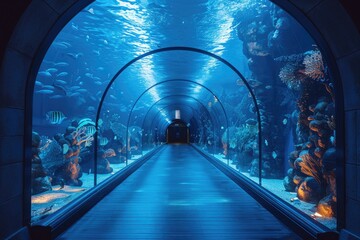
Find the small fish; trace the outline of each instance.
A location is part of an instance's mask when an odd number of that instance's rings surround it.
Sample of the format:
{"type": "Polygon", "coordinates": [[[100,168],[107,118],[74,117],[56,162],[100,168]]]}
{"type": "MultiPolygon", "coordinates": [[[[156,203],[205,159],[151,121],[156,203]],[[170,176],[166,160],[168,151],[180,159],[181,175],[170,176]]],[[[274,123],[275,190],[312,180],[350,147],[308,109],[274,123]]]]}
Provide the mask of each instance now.
{"type": "Polygon", "coordinates": [[[57,77],[61,77],[69,75],[68,74],[68,72],[62,72],[58,74],[57,73],[57,77]]]}
{"type": "Polygon", "coordinates": [[[287,118],[284,118],[282,122],[284,126],[285,125],[286,125],[288,121],[287,118]]]}
{"type": "Polygon", "coordinates": [[[45,94],[50,94],[54,93],[54,91],[49,89],[41,89],[43,90],[36,91],[36,93],[45,94]]]}
{"type": "Polygon", "coordinates": [[[85,73],[85,76],[91,78],[93,78],[93,74],[89,73],[85,73]]]}
{"type": "Polygon", "coordinates": [[[107,145],[109,141],[108,138],[104,137],[102,138],[100,138],[100,140],[99,144],[102,146],[103,146],[107,145]]]}
{"type": "MultiPolygon", "coordinates": [[[[100,118],[98,121],[98,126],[102,126],[103,122],[104,121],[100,118]]],[[[94,109],[95,111],[95,108],[94,109]]]]}
{"type": "Polygon", "coordinates": [[[42,88],[45,89],[53,90],[56,88],[54,86],[50,85],[43,85],[42,88]]]}
{"type": "Polygon", "coordinates": [[[46,70],[46,72],[53,73],[58,71],[58,69],[54,68],[50,68],[46,70]]]}
{"type": "Polygon", "coordinates": [[[59,99],[64,98],[64,95],[54,95],[48,98],[52,99],[59,99]]]}
{"type": "Polygon", "coordinates": [[[96,127],[91,125],[91,126],[86,127],[86,133],[89,135],[94,135],[96,131],[96,127]]]}
{"type": "Polygon", "coordinates": [[[94,112],[95,111],[95,107],[94,106],[90,106],[87,108],[87,112],[88,111],[94,112]]]}
{"type": "Polygon", "coordinates": [[[99,86],[103,85],[102,84],[102,82],[100,81],[95,81],[94,83],[99,86]]]}
{"type": "Polygon", "coordinates": [[[72,44],[65,42],[54,42],[53,41],[52,46],[60,49],[66,49],[72,46],[70,45],[72,44]]]}
{"type": "Polygon", "coordinates": [[[266,146],[268,146],[268,142],[266,138],[264,141],[264,142],[266,146]]]}
{"type": "Polygon", "coordinates": [[[45,71],[42,71],[38,72],[38,75],[44,77],[52,77],[52,74],[49,72],[45,71]]]}
{"type": "Polygon", "coordinates": [[[78,125],[77,129],[79,129],[83,127],[88,125],[92,125],[95,126],[95,123],[89,118],[83,118],[85,119],[81,119],[78,123],[78,125]]]}
{"type": "Polygon", "coordinates": [[[61,124],[64,119],[65,121],[66,117],[61,111],[50,111],[46,113],[46,119],[52,124],[61,124]]]}
{"type": "Polygon", "coordinates": [[[74,29],[75,30],[79,30],[79,26],[75,24],[72,22],[71,26],[73,30],[74,29]]]}
{"type": "Polygon", "coordinates": [[[59,62],[54,64],[56,65],[54,66],[62,67],[69,66],[69,63],[65,62],[59,62]]]}
{"type": "Polygon", "coordinates": [[[71,94],[67,96],[72,97],[76,97],[81,95],[81,93],[77,92],[73,92],[75,93],[71,93],[71,94]]]}
{"type": "Polygon", "coordinates": [[[62,80],[56,80],[53,82],[61,85],[65,85],[68,83],[66,81],[62,80]]]}
{"type": "Polygon", "coordinates": [[[78,54],[72,53],[67,53],[66,55],[74,59],[75,60],[84,55],[82,54],[84,53],[76,53],[78,54]]]}
{"type": "Polygon", "coordinates": [[[40,87],[44,86],[43,85],[43,83],[39,81],[35,81],[35,86],[40,87]]]}
{"type": "Polygon", "coordinates": [[[89,12],[87,13],[94,14],[94,10],[95,9],[91,8],[85,11],[89,12]]]}
{"type": "Polygon", "coordinates": [[[64,144],[63,147],[63,152],[64,156],[68,151],[69,149],[69,145],[68,144],[64,144]]]}
{"type": "Polygon", "coordinates": [[[86,93],[89,91],[86,89],[81,88],[76,90],[76,91],[80,93],[86,93]]]}
{"type": "Polygon", "coordinates": [[[333,136],[330,137],[330,141],[334,146],[336,142],[336,140],[334,136],[333,136]]]}
{"type": "Polygon", "coordinates": [[[272,156],[275,160],[277,156],[277,155],[275,151],[272,152],[272,156]]]}

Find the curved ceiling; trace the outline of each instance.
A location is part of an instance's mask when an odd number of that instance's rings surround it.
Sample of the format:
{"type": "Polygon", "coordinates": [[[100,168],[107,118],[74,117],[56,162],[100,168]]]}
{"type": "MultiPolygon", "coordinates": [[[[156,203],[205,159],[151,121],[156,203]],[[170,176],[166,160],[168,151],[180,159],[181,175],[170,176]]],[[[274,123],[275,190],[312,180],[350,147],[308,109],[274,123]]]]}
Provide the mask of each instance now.
{"type": "MultiPolygon", "coordinates": [[[[40,102],[44,106],[35,108],[34,119],[55,107],[66,114],[78,117],[96,117],[96,109],[107,114],[116,113],[118,121],[128,127],[131,121],[130,115],[144,120],[145,111],[161,99],[168,99],[156,108],[162,108],[162,114],[156,116],[164,118],[156,122],[163,124],[171,122],[173,106],[189,106],[182,97],[167,98],[167,96],[185,95],[203,103],[202,111],[207,109],[220,126],[217,128],[228,128],[227,112],[233,112],[231,122],[239,124],[247,119],[241,117],[243,109],[234,109],[232,98],[238,98],[247,109],[252,101],[245,99],[247,95],[256,100],[251,88],[256,86],[256,81],[251,85],[245,81],[243,77],[251,79],[253,74],[249,69],[248,57],[244,55],[242,40],[238,36],[238,26],[256,13],[256,9],[260,7],[270,12],[274,6],[271,2],[242,0],[220,1],[196,0],[181,1],[170,0],[148,1],[116,1],[100,0],[91,4],[73,18],[58,35],[48,50],[37,76],[34,99],[34,104],[40,102]],[[176,82],[156,85],[170,79],[191,79],[191,81],[176,82]],[[211,89],[212,93],[207,93],[204,88],[211,89]],[[142,95],[146,90],[148,94],[142,95]],[[69,105],[75,106],[73,110],[69,105]],[[178,48],[173,46],[184,46],[178,48]],[[141,100],[137,101],[141,95],[141,100]]],[[[260,114],[246,113],[251,115],[260,122],[260,114]]],[[[264,53],[254,45],[254,51],[260,55],[264,53]]],[[[186,114],[187,110],[183,110],[188,122],[191,114],[186,114]]],[[[33,121],[35,125],[41,125],[45,122],[33,121]]],[[[257,112],[259,112],[256,102],[252,102],[257,112]]],[[[295,45],[301,45],[300,39],[295,45]]],[[[304,30],[303,36],[308,37],[304,30]]]]}

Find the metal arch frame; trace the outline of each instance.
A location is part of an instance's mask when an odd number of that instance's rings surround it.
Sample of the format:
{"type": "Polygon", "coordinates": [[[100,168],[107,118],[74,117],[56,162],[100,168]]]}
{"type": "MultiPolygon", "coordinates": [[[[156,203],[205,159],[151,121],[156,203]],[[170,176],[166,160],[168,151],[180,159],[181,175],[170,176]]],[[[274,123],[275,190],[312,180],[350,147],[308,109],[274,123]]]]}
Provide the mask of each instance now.
{"type": "MultiPolygon", "coordinates": [[[[142,97],[143,96],[153,88],[160,85],[172,82],[177,82],[175,81],[182,82],[187,82],[200,86],[205,89],[212,94],[215,98],[219,99],[218,96],[214,94],[211,90],[202,84],[196,82],[191,80],[185,79],[168,79],[170,80],[165,80],[157,83],[149,87],[138,96],[138,97],[131,108],[126,127],[126,150],[130,149],[129,148],[128,143],[128,139],[129,135],[128,130],[132,114],[135,107],[142,97]]],[[[229,125],[228,121],[228,118],[224,107],[220,100],[217,102],[220,102],[219,103],[225,116],[226,122],[226,128],[227,130],[229,125]]],[[[127,164],[128,155],[128,151],[126,151],[126,162],[127,164]]],[[[213,130],[213,134],[215,134],[215,127],[213,130]]],[[[113,83],[108,83],[111,84],[113,83]]]]}
{"type": "MultiPolygon", "coordinates": [[[[188,105],[186,105],[182,104],[184,105],[180,105],[178,106],[190,108],[192,111],[198,113],[196,114],[200,113],[197,111],[192,107],[188,105]]],[[[167,105],[165,106],[158,111],[161,111],[168,108],[168,107],[172,105],[167,105]]],[[[155,118],[156,117],[157,117],[159,113],[157,113],[151,122],[152,123],[148,126],[153,126],[153,122],[155,118]]],[[[145,121],[144,120],[142,126],[144,126],[145,121]]],[[[143,119],[145,120],[147,117],[147,116],[143,119]]]]}
{"type": "MultiPolygon", "coordinates": [[[[215,97],[217,98],[220,105],[225,116],[226,122],[226,129],[228,129],[228,125],[229,126],[227,114],[223,105],[216,94],[208,88],[202,84],[196,82],[191,80],[185,79],[168,79],[170,80],[165,80],[157,83],[151,86],[141,93],[134,103],[130,111],[130,115],[129,113],[127,124],[126,139],[128,139],[128,129],[133,110],[138,102],[142,97],[144,95],[153,88],[157,87],[156,86],[172,82],[185,82],[192,83],[196,85],[200,86],[205,89],[209,92],[215,97]]],[[[126,141],[126,149],[128,149],[128,141],[126,141]]],[[[126,153],[126,159],[128,157],[126,153]]],[[[230,134],[227,134],[227,138],[228,136],[230,134]]],[[[112,84],[111,82],[108,84],[112,84]]],[[[229,143],[229,138],[228,141],[229,143]]]]}
{"type": "MultiPolygon", "coordinates": [[[[208,119],[212,124],[213,128],[212,133],[213,131],[213,135],[214,137],[215,128],[214,130],[215,126],[213,123],[212,119],[209,114],[205,114],[209,117],[205,119],[208,119]]],[[[201,124],[200,125],[200,120],[199,118],[195,118],[196,124],[200,126],[201,124]]],[[[154,120],[155,119],[153,119],[150,126],[153,126],[154,120]]],[[[160,114],[158,112],[155,117],[156,117],[160,114]]],[[[183,106],[190,107],[186,105],[185,105],[183,106]]],[[[196,111],[193,109],[192,107],[193,111],[196,111]]],[[[198,111],[195,112],[199,113],[198,111]]],[[[203,116],[202,114],[201,116],[203,116]]]]}
{"type": "Polygon", "coordinates": [[[206,111],[205,111],[207,114],[210,120],[211,119],[212,119],[214,123],[214,119],[210,113],[206,108],[204,104],[199,101],[199,100],[194,97],[186,95],[182,95],[184,94],[180,95],[172,95],[164,97],[165,98],[160,99],[157,101],[150,107],[145,115],[144,119],[146,119],[147,116],[149,112],[153,107],[154,106],[162,100],[166,98],[172,97],[175,96],[190,98],[194,100],[200,104],[206,111]]]}
{"type": "MultiPolygon", "coordinates": [[[[206,108],[204,104],[203,104],[195,98],[191,96],[185,95],[176,95],[177,96],[183,96],[189,98],[191,98],[198,102],[205,110],[206,108]]],[[[175,81],[186,81],[182,79],[169,79],[171,80],[166,80],[162,82],[157,83],[156,85],[158,85],[162,83],[165,83],[175,81]]],[[[148,113],[152,108],[155,105],[163,99],[165,99],[163,98],[161,99],[160,99],[153,104],[153,106],[151,106],[145,115],[145,117],[144,117],[145,119],[148,113]]],[[[203,86],[203,85],[196,82],[190,80],[186,80],[201,86],[202,88],[203,86]]],[[[148,89],[144,91],[144,93],[146,92],[155,85],[152,86],[148,88],[148,89]]],[[[207,112],[210,117],[212,115],[208,112],[210,111],[205,111],[207,112]]],[[[211,94],[216,97],[216,95],[215,95],[210,91],[211,94]]],[[[137,100],[134,105],[133,107],[135,106],[138,100],[137,100]]],[[[169,97],[171,97],[170,96],[166,96],[166,98],[169,97]]],[[[171,96],[175,96],[175,95],[171,95],[171,96]]],[[[221,105],[223,106],[222,103],[221,105]]],[[[130,120],[130,115],[129,118],[130,120]]]]}
{"type": "MultiPolygon", "coordinates": [[[[133,105],[132,110],[131,108],[130,114],[128,118],[127,127],[129,125],[131,117],[133,110],[138,102],[144,94],[148,92],[151,89],[159,85],[177,81],[182,82],[189,82],[202,87],[203,88],[204,88],[209,92],[216,98],[219,99],[210,89],[204,86],[204,85],[194,81],[185,79],[169,79],[155,84],[152,86],[146,89],[137,99],[133,105]]],[[[219,101],[219,102],[225,116],[227,127],[228,127],[227,115],[224,107],[220,100],[219,101]]],[[[195,100],[197,101],[197,99],[193,97],[185,95],[180,95],[183,96],[190,97],[195,100]]],[[[198,101],[204,108],[205,110],[206,108],[203,104],[198,101]]],[[[154,103],[154,105],[158,103],[161,99],[154,103]]],[[[152,107],[148,110],[150,111],[150,110],[152,107]]],[[[148,113],[147,111],[146,116],[148,113]]]]}
{"type": "Polygon", "coordinates": [[[345,201],[346,197],[345,188],[346,190],[345,181],[345,128],[345,112],[344,88],[341,76],[336,63],[336,59],[330,46],[323,33],[316,27],[314,23],[307,18],[304,13],[297,8],[296,5],[289,1],[275,0],[269,0],[279,8],[285,10],[291,16],[303,27],[317,45],[327,64],[330,78],[333,82],[334,86],[335,100],[336,136],[335,135],[336,141],[336,185],[337,197],[337,209],[337,229],[342,229],[346,227],[346,214],[344,210],[346,205],[345,201]]]}
{"type": "MultiPolygon", "coordinates": [[[[95,122],[95,127],[98,128],[98,121],[104,100],[111,86],[118,76],[131,65],[139,60],[143,58],[157,53],[175,51],[185,51],[194,52],[206,55],[212,57],[228,66],[232,70],[236,73],[243,82],[252,97],[257,115],[258,127],[258,134],[259,156],[259,184],[262,185],[262,179],[261,175],[262,169],[262,140],[261,121],[259,107],[255,95],[246,79],[231,63],[215,54],[209,52],[201,49],[190,47],[178,46],[173,47],[167,47],[154,50],[148,52],[138,56],[134,58],[124,65],[113,77],[105,89],[98,106],[95,122]]],[[[98,185],[97,184],[97,158],[98,132],[95,132],[94,137],[94,186],[98,185]]],[[[227,116],[226,119],[228,121],[227,116]]]]}

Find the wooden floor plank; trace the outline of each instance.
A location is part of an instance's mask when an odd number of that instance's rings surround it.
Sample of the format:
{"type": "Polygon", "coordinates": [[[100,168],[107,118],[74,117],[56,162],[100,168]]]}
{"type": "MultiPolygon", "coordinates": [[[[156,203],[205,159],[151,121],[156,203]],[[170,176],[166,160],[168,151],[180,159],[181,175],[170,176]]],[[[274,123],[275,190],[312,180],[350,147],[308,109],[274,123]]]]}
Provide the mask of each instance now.
{"type": "Polygon", "coordinates": [[[120,185],[109,194],[70,228],[58,238],[59,240],[70,239],[171,239],[254,239],[301,239],[291,231],[245,192],[211,164],[190,146],[186,145],[167,145],[165,149],[154,156],[120,185]]]}

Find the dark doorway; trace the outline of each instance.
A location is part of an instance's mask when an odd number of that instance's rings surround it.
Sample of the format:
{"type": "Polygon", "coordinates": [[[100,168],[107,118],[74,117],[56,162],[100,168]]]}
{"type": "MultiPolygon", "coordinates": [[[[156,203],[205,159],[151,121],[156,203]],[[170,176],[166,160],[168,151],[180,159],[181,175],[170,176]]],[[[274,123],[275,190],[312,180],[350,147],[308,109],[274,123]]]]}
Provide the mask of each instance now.
{"type": "Polygon", "coordinates": [[[167,143],[189,143],[189,129],[183,121],[179,120],[175,120],[168,126],[167,131],[167,143]]]}

